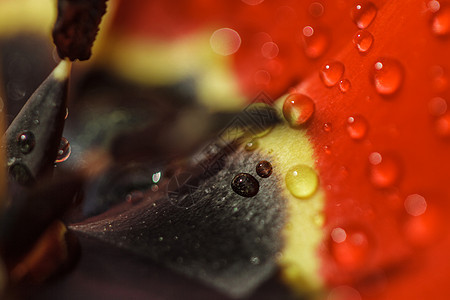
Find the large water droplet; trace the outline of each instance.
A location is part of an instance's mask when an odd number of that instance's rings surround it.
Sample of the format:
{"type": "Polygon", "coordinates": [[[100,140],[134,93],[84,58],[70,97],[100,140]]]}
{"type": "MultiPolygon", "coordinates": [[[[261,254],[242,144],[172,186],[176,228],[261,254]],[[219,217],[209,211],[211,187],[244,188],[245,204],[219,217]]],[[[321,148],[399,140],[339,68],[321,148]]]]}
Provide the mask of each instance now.
{"type": "Polygon", "coordinates": [[[359,115],[354,115],[356,116],[349,117],[347,120],[347,124],[346,128],[349,135],[352,139],[356,140],[360,140],[364,138],[367,134],[369,126],[368,123],[364,117],[359,115]]]}
{"type": "Polygon", "coordinates": [[[367,234],[361,229],[349,229],[338,227],[331,230],[330,241],[330,251],[337,264],[349,270],[355,270],[361,268],[367,260],[370,252],[370,243],[367,234]]]}
{"type": "Polygon", "coordinates": [[[270,162],[266,161],[260,161],[256,167],[256,171],[259,176],[263,178],[265,178],[269,177],[272,173],[272,166],[270,162]]]}
{"type": "Polygon", "coordinates": [[[314,59],[322,56],[328,47],[328,38],[326,34],[321,30],[317,28],[314,28],[310,26],[305,26],[302,31],[302,38],[304,50],[306,55],[310,58],[314,59]]]}
{"type": "Polygon", "coordinates": [[[67,139],[63,137],[62,136],[60,143],[59,150],[58,148],[57,156],[55,162],[56,163],[64,162],[64,161],[68,159],[71,153],[71,147],[67,139]]]}
{"type": "Polygon", "coordinates": [[[399,163],[397,159],[391,156],[387,155],[382,156],[379,152],[374,152],[369,155],[369,159],[370,167],[369,174],[371,183],[376,187],[381,188],[385,188],[390,187],[397,183],[400,176],[400,168],[399,163]]]}
{"type": "Polygon", "coordinates": [[[302,94],[290,94],[285,100],[283,106],[283,114],[285,118],[291,127],[298,127],[306,122],[310,119],[313,114],[315,110],[315,106],[313,101],[308,97],[302,94]]]}
{"type": "Polygon", "coordinates": [[[413,216],[419,216],[426,212],[427,207],[427,203],[424,197],[418,194],[413,194],[406,197],[404,204],[405,208],[407,212],[407,213],[413,216]]]}
{"type": "Polygon", "coordinates": [[[234,30],[230,28],[222,28],[217,30],[211,35],[210,42],[211,47],[214,52],[220,55],[227,56],[233,54],[239,50],[241,43],[241,38],[239,34],[234,30]]]}
{"type": "Polygon", "coordinates": [[[358,50],[359,52],[364,53],[368,51],[371,47],[374,39],[372,34],[369,32],[365,30],[361,30],[357,32],[356,33],[353,38],[353,42],[355,46],[358,50]]]}
{"type": "Polygon", "coordinates": [[[255,178],[251,175],[247,173],[240,173],[233,178],[231,182],[231,186],[234,192],[235,192],[241,196],[246,197],[252,197],[256,195],[258,193],[259,189],[259,183],[256,178],[255,178]]]}
{"type": "Polygon", "coordinates": [[[437,36],[448,36],[450,33],[450,6],[442,6],[438,11],[434,13],[431,26],[432,28],[432,32],[437,36]]]}
{"type": "Polygon", "coordinates": [[[390,95],[396,92],[400,87],[403,81],[404,74],[403,73],[403,69],[401,65],[397,60],[388,58],[382,58],[377,61],[374,65],[373,78],[375,87],[378,93],[382,95],[390,95]]]}
{"type": "Polygon", "coordinates": [[[353,21],[357,26],[358,28],[363,29],[368,27],[373,21],[374,20],[377,13],[377,9],[375,5],[371,2],[364,2],[354,6],[351,11],[351,17],[353,21]]]}
{"type": "Polygon", "coordinates": [[[322,81],[327,87],[331,87],[337,84],[342,77],[345,69],[344,65],[341,62],[337,61],[333,61],[324,65],[321,69],[319,74],[322,81]]]}
{"type": "Polygon", "coordinates": [[[312,196],[318,188],[318,184],[319,180],[317,175],[315,171],[310,167],[302,164],[298,164],[290,168],[287,173],[285,178],[286,186],[292,195],[298,198],[307,198],[312,196]]]}
{"type": "Polygon", "coordinates": [[[35,145],[35,137],[33,133],[29,131],[24,131],[17,136],[17,143],[21,152],[24,154],[26,154],[30,153],[33,149],[35,145]]]}

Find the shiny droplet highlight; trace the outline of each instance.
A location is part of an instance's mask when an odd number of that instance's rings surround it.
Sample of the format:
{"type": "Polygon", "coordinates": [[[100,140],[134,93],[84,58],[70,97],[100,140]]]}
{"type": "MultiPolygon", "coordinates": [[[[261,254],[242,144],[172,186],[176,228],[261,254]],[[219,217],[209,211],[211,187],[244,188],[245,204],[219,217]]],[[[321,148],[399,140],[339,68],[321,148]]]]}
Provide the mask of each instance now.
{"type": "Polygon", "coordinates": [[[319,57],[324,54],[328,47],[328,37],[323,30],[309,26],[305,26],[302,30],[302,41],[304,50],[307,57],[314,59],[319,57]]]}
{"type": "Polygon", "coordinates": [[[344,65],[341,62],[337,61],[333,61],[324,65],[321,69],[319,74],[322,81],[327,87],[331,87],[337,84],[342,77],[344,73],[345,69],[344,65]]]}
{"type": "Polygon", "coordinates": [[[349,91],[351,87],[351,84],[349,80],[347,79],[343,79],[339,81],[339,88],[342,93],[345,93],[349,91]]]}
{"type": "Polygon", "coordinates": [[[382,58],[377,61],[374,65],[373,74],[373,81],[377,92],[382,95],[389,95],[393,94],[398,91],[403,81],[404,74],[402,65],[398,61],[394,59],[386,58],[382,58]]]}
{"type": "Polygon", "coordinates": [[[371,2],[362,2],[364,3],[359,3],[352,8],[351,13],[351,17],[353,21],[357,26],[358,28],[362,29],[366,28],[372,23],[375,18],[377,13],[377,9],[375,5],[371,2]]]}
{"type": "Polygon", "coordinates": [[[314,103],[312,99],[302,94],[296,94],[292,94],[287,97],[283,105],[283,113],[284,117],[287,121],[291,127],[295,128],[300,126],[308,121],[311,117],[315,111],[315,107],[314,103]]]}
{"type": "Polygon", "coordinates": [[[419,216],[426,212],[427,207],[427,203],[424,197],[418,194],[413,194],[406,197],[404,204],[406,212],[412,216],[419,216]]]}
{"type": "Polygon", "coordinates": [[[360,30],[354,35],[353,39],[353,43],[359,52],[364,53],[368,51],[369,51],[372,46],[374,40],[373,35],[369,32],[365,30],[360,30]]]}
{"type": "Polygon", "coordinates": [[[382,155],[377,152],[373,152],[369,157],[370,168],[369,173],[370,180],[373,185],[378,188],[386,188],[390,187],[394,185],[398,182],[400,175],[400,167],[398,159],[392,156],[388,155],[382,155]]]}
{"type": "Polygon", "coordinates": [[[432,32],[437,36],[441,37],[445,37],[450,35],[450,6],[446,5],[447,6],[443,6],[433,14],[431,25],[432,32]]]}
{"type": "Polygon", "coordinates": [[[346,129],[350,137],[355,140],[361,140],[365,138],[367,134],[369,126],[367,121],[364,117],[359,115],[355,115],[348,118],[347,121],[346,129]]]}
{"type": "Polygon", "coordinates": [[[59,163],[63,162],[68,159],[71,153],[71,147],[67,139],[63,137],[62,136],[60,143],[59,150],[58,148],[57,156],[55,162],[55,163],[59,163]]]}
{"type": "Polygon", "coordinates": [[[245,197],[252,197],[256,195],[258,193],[259,189],[259,183],[257,179],[250,174],[246,173],[240,173],[233,178],[231,182],[231,186],[234,192],[235,192],[239,195],[245,197]]]}
{"type": "Polygon", "coordinates": [[[287,173],[285,178],[286,186],[287,188],[294,197],[301,198],[308,198],[312,196],[316,191],[318,187],[319,180],[317,175],[315,171],[310,167],[302,164],[298,164],[290,168],[287,173]]]}
{"type": "Polygon", "coordinates": [[[260,177],[265,178],[269,177],[272,173],[272,166],[270,162],[266,161],[262,161],[258,163],[256,167],[256,172],[260,177]]]}
{"type": "Polygon", "coordinates": [[[17,136],[17,144],[20,150],[23,154],[27,154],[31,152],[33,149],[35,145],[35,138],[34,134],[30,131],[24,131],[17,136]]]}
{"type": "Polygon", "coordinates": [[[361,229],[350,229],[338,227],[332,230],[330,236],[330,252],[338,265],[348,270],[357,270],[364,266],[369,256],[371,244],[367,235],[366,232],[361,229]]]}

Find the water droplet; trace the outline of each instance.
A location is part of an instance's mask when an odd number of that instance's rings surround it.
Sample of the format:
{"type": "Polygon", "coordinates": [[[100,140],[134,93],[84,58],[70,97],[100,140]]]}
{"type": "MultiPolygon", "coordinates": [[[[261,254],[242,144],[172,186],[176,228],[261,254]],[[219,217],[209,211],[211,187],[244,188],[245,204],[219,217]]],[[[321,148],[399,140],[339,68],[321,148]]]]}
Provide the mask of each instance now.
{"type": "Polygon", "coordinates": [[[437,36],[441,37],[448,36],[450,33],[450,6],[443,6],[445,7],[440,7],[440,9],[434,13],[432,20],[431,26],[432,28],[432,32],[437,36]]]}
{"type": "Polygon", "coordinates": [[[379,94],[384,95],[390,95],[396,92],[400,87],[403,81],[403,69],[401,65],[397,60],[388,58],[382,58],[377,61],[374,66],[373,78],[376,90],[379,94]]]}
{"type": "Polygon", "coordinates": [[[17,182],[22,185],[27,185],[31,184],[34,180],[32,175],[30,171],[24,164],[20,163],[16,163],[9,167],[9,173],[13,179],[17,182]]]}
{"type": "Polygon", "coordinates": [[[358,28],[362,29],[366,28],[372,23],[375,18],[377,13],[377,9],[375,5],[371,2],[364,2],[354,6],[351,11],[351,17],[353,21],[357,26],[358,28]]]}
{"type": "Polygon", "coordinates": [[[279,53],[279,49],[277,44],[273,42],[267,42],[263,44],[261,48],[261,52],[264,58],[271,59],[275,58],[278,54],[279,53]]]}
{"type": "Polygon", "coordinates": [[[250,263],[254,265],[256,265],[260,263],[260,259],[257,257],[251,257],[250,259],[250,263]]]}
{"type": "Polygon", "coordinates": [[[349,135],[352,139],[357,140],[362,140],[367,134],[369,126],[367,121],[364,117],[359,115],[354,115],[356,116],[349,117],[347,120],[347,124],[346,128],[349,135]]]}
{"type": "Polygon", "coordinates": [[[69,112],[68,108],[66,107],[65,119],[64,117],[65,120],[68,118],[69,112]]]}
{"type": "Polygon", "coordinates": [[[371,183],[376,187],[381,188],[385,188],[390,187],[397,183],[400,176],[400,168],[398,160],[391,156],[387,155],[382,156],[379,152],[375,152],[369,155],[370,171],[369,171],[371,183]]]}
{"type": "Polygon", "coordinates": [[[17,136],[17,143],[21,152],[24,154],[26,154],[30,153],[33,149],[35,145],[35,137],[33,133],[29,131],[24,131],[17,136]]]}
{"type": "Polygon", "coordinates": [[[315,171],[310,167],[302,164],[299,164],[294,166],[289,169],[285,178],[286,186],[292,195],[298,198],[307,198],[312,196],[318,188],[318,184],[319,180],[317,175],[315,171]]]}
{"type": "Polygon", "coordinates": [[[359,52],[364,53],[368,51],[371,47],[374,39],[372,34],[369,32],[365,30],[361,30],[357,32],[356,33],[353,38],[353,42],[355,46],[359,52]]]}
{"type": "Polygon", "coordinates": [[[157,183],[160,181],[162,173],[163,172],[159,171],[152,174],[152,182],[156,184],[157,183]]]}
{"type": "Polygon", "coordinates": [[[309,5],[308,11],[312,17],[318,18],[322,16],[324,12],[324,8],[322,4],[318,2],[314,2],[309,5]]]}
{"type": "Polygon", "coordinates": [[[415,246],[425,246],[430,244],[434,242],[441,237],[445,235],[446,227],[441,213],[439,210],[432,207],[428,207],[424,213],[417,216],[411,216],[405,221],[404,226],[404,232],[405,236],[409,243],[415,246]]]}
{"type": "Polygon", "coordinates": [[[246,143],[245,147],[244,147],[246,151],[253,151],[258,148],[258,144],[259,144],[257,140],[258,139],[254,139],[250,140],[250,141],[246,143]]]}
{"type": "Polygon", "coordinates": [[[337,264],[349,270],[355,270],[361,268],[367,260],[370,250],[370,243],[367,234],[361,229],[350,229],[338,227],[332,230],[330,236],[331,253],[337,264]]]}
{"type": "Polygon", "coordinates": [[[323,148],[324,152],[328,155],[332,153],[331,148],[332,147],[328,145],[324,145],[323,148]]]}
{"type": "Polygon", "coordinates": [[[406,197],[404,204],[405,208],[407,212],[407,213],[413,216],[419,216],[426,212],[427,207],[427,203],[424,197],[418,194],[413,194],[406,197]]]}
{"type": "Polygon", "coordinates": [[[329,294],[326,300],[362,300],[362,297],[360,293],[355,289],[349,286],[342,285],[337,287],[333,288],[329,294]]]}
{"type": "Polygon", "coordinates": [[[310,58],[316,59],[324,54],[328,47],[328,38],[326,34],[321,30],[317,28],[314,28],[310,26],[305,26],[302,31],[303,35],[302,38],[304,50],[306,55],[310,58]]]}
{"type": "Polygon", "coordinates": [[[19,101],[23,99],[26,95],[27,94],[27,90],[24,84],[24,83],[21,82],[9,81],[6,86],[6,94],[8,98],[15,101],[19,101]]]}
{"type": "Polygon", "coordinates": [[[62,136],[60,143],[59,150],[58,148],[57,156],[55,162],[55,163],[59,163],[63,162],[68,159],[71,153],[71,147],[67,139],[63,137],[62,136]]]}
{"type": "Polygon", "coordinates": [[[285,100],[283,106],[283,114],[285,118],[291,127],[298,127],[303,124],[304,124],[310,119],[313,114],[315,110],[315,106],[313,101],[308,97],[302,94],[290,94],[285,100]]]}
{"type": "Polygon", "coordinates": [[[427,3],[427,7],[429,11],[433,13],[437,12],[440,8],[440,3],[437,1],[432,0],[434,1],[430,1],[427,3]]]}
{"type": "Polygon", "coordinates": [[[431,115],[436,117],[445,114],[447,111],[448,106],[447,105],[447,101],[444,99],[440,97],[436,97],[432,99],[431,99],[428,104],[429,111],[431,115]]]}
{"type": "Polygon", "coordinates": [[[339,81],[339,88],[342,93],[345,93],[349,91],[351,87],[351,84],[349,80],[347,79],[343,79],[339,81]]]}
{"type": "Polygon", "coordinates": [[[449,114],[448,112],[436,119],[435,124],[434,122],[435,131],[437,134],[439,136],[443,138],[449,138],[450,136],[450,112],[449,114]]]}
{"type": "Polygon", "coordinates": [[[143,192],[141,191],[134,191],[126,195],[125,199],[127,203],[133,204],[137,203],[143,200],[145,196],[143,192]]]}
{"type": "Polygon", "coordinates": [[[321,69],[319,75],[322,81],[327,87],[331,87],[337,84],[342,77],[345,69],[344,65],[341,62],[335,61],[325,64],[321,69]]]}
{"type": "Polygon", "coordinates": [[[271,76],[269,72],[265,70],[259,70],[255,72],[254,77],[254,81],[256,85],[267,85],[269,84],[271,80],[271,76]]]}
{"type": "Polygon", "coordinates": [[[259,176],[263,178],[265,178],[269,177],[272,173],[272,166],[270,162],[266,161],[260,161],[256,167],[256,171],[259,176]]]}
{"type": "Polygon", "coordinates": [[[239,34],[234,30],[230,28],[222,28],[217,30],[211,35],[210,42],[211,47],[214,52],[218,54],[223,56],[227,56],[236,53],[240,47],[241,43],[241,38],[239,34]]]}
{"type": "Polygon", "coordinates": [[[332,130],[332,126],[331,123],[324,123],[322,129],[324,130],[322,131],[329,132],[332,130]]]}
{"type": "Polygon", "coordinates": [[[242,0],[242,2],[246,3],[244,4],[253,5],[257,5],[263,2],[265,0],[242,0]]]}
{"type": "Polygon", "coordinates": [[[256,195],[258,193],[259,189],[259,183],[256,178],[255,178],[251,175],[247,173],[241,173],[237,175],[236,175],[231,182],[231,186],[234,192],[235,192],[241,196],[246,197],[252,197],[256,195]]]}
{"type": "Polygon", "coordinates": [[[445,73],[444,69],[440,66],[433,66],[431,69],[431,74],[432,86],[433,90],[437,93],[441,93],[446,91],[449,85],[449,81],[448,78],[445,73]]]}

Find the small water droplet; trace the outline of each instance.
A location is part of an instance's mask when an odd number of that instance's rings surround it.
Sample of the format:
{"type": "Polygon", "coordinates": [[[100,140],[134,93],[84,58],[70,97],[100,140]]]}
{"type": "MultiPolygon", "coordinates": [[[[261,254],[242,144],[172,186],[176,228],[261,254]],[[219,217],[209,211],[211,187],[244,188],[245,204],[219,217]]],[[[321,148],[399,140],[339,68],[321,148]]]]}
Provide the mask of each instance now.
{"type": "Polygon", "coordinates": [[[325,32],[318,28],[314,28],[310,26],[305,26],[302,31],[303,35],[302,36],[302,40],[305,53],[308,57],[314,59],[320,57],[324,54],[328,47],[328,37],[325,32]]]}
{"type": "Polygon", "coordinates": [[[436,134],[442,138],[449,138],[450,136],[450,113],[448,112],[436,119],[434,125],[436,134]]]}
{"type": "Polygon", "coordinates": [[[375,152],[369,155],[370,171],[369,171],[371,183],[376,187],[381,188],[387,188],[392,186],[397,183],[400,176],[400,168],[399,163],[397,159],[389,155],[382,155],[377,152],[375,152]]]}
{"type": "Polygon", "coordinates": [[[401,65],[397,60],[388,58],[381,58],[374,64],[373,77],[374,84],[376,89],[379,94],[384,95],[390,95],[396,92],[400,87],[403,81],[404,74],[403,73],[403,69],[401,65]]]}
{"type": "Polygon", "coordinates": [[[324,152],[328,155],[330,155],[332,153],[331,148],[332,147],[328,145],[324,145],[323,148],[324,152]]]}
{"type": "Polygon", "coordinates": [[[324,12],[324,6],[319,2],[314,2],[310,4],[308,8],[308,11],[310,15],[316,18],[318,18],[322,16],[324,12]]]}
{"type": "Polygon", "coordinates": [[[369,51],[372,45],[374,40],[373,35],[369,32],[365,30],[361,30],[357,32],[356,33],[353,38],[353,42],[358,51],[362,53],[369,51]]]}
{"type": "Polygon", "coordinates": [[[352,8],[351,13],[351,17],[353,21],[357,26],[358,28],[362,29],[366,28],[372,23],[375,18],[377,13],[377,9],[375,5],[371,2],[364,2],[356,5],[352,8]]]}
{"type": "Polygon", "coordinates": [[[349,91],[351,87],[351,84],[349,80],[347,79],[343,79],[339,81],[339,88],[342,93],[345,93],[349,91]]]}
{"type": "Polygon", "coordinates": [[[329,294],[326,300],[362,300],[362,297],[360,293],[355,289],[349,286],[342,285],[337,287],[333,288],[329,294]]]}
{"type": "Polygon", "coordinates": [[[440,237],[445,236],[446,227],[441,212],[437,209],[432,207],[428,207],[424,213],[417,216],[411,216],[405,220],[404,227],[404,233],[406,238],[408,242],[414,246],[418,246],[419,247],[428,245],[434,242],[440,238],[440,237]]]}
{"type": "Polygon", "coordinates": [[[137,203],[143,200],[145,196],[143,192],[141,191],[134,191],[126,195],[125,199],[127,203],[133,204],[137,203]]]}
{"type": "Polygon", "coordinates": [[[156,184],[157,183],[160,181],[162,173],[163,172],[159,171],[152,174],[152,182],[156,184]]]}
{"type": "Polygon", "coordinates": [[[449,81],[448,78],[445,73],[444,69],[440,66],[433,66],[431,69],[431,74],[432,86],[433,90],[437,93],[441,93],[446,91],[449,85],[449,81]]]}
{"type": "Polygon", "coordinates": [[[259,176],[263,178],[265,178],[269,177],[272,173],[272,166],[270,162],[264,160],[264,161],[259,162],[256,167],[256,171],[259,176]]]}
{"type": "Polygon", "coordinates": [[[24,131],[17,136],[17,143],[21,152],[24,154],[26,154],[30,153],[33,149],[35,145],[35,137],[33,133],[29,131],[24,131]]]}
{"type": "Polygon", "coordinates": [[[308,198],[312,196],[316,191],[318,187],[319,180],[316,172],[310,167],[302,164],[298,164],[290,168],[287,173],[285,178],[286,186],[287,188],[294,197],[301,198],[308,198]]]}
{"type": "Polygon", "coordinates": [[[408,196],[407,196],[404,203],[405,208],[408,214],[412,216],[419,216],[426,212],[427,207],[427,203],[424,197],[418,194],[413,194],[408,196]]]}
{"type": "Polygon", "coordinates": [[[332,230],[330,236],[330,241],[331,253],[336,263],[348,270],[355,270],[361,268],[367,260],[370,252],[370,243],[367,234],[361,229],[352,229],[337,227],[332,230]]]}
{"type": "Polygon", "coordinates": [[[447,112],[448,105],[446,100],[440,97],[435,97],[430,100],[428,104],[428,108],[431,115],[436,117],[441,116],[447,112]]]}
{"type": "Polygon", "coordinates": [[[324,123],[322,129],[324,130],[322,131],[329,132],[332,130],[332,124],[327,122],[328,123],[324,123]]]}
{"type": "Polygon", "coordinates": [[[248,141],[245,146],[246,147],[244,147],[246,151],[253,151],[258,148],[259,144],[257,139],[253,139],[249,141],[248,141]]]}
{"type": "Polygon", "coordinates": [[[440,3],[438,1],[432,0],[434,1],[430,1],[427,3],[427,7],[429,11],[433,13],[437,12],[440,8],[440,3]]]}
{"type": "Polygon", "coordinates": [[[254,75],[254,81],[256,85],[264,86],[269,84],[271,80],[271,76],[269,72],[265,70],[257,70],[254,75]]]}
{"type": "Polygon", "coordinates": [[[258,257],[254,256],[256,257],[251,257],[250,259],[250,263],[254,265],[256,265],[260,263],[260,261],[259,257],[258,257]]]}
{"type": "Polygon", "coordinates": [[[31,184],[34,180],[32,175],[30,171],[24,164],[20,163],[16,163],[9,167],[9,173],[13,179],[17,182],[22,185],[27,185],[31,184]]]}
{"type": "Polygon", "coordinates": [[[344,73],[345,68],[343,64],[341,62],[337,61],[333,61],[324,65],[321,69],[319,75],[322,81],[327,87],[331,87],[337,84],[342,77],[344,73]]]}
{"type": "Polygon", "coordinates": [[[278,45],[276,43],[272,42],[267,42],[263,44],[261,48],[261,52],[263,56],[264,57],[268,59],[273,59],[278,55],[279,51],[278,45]]]}
{"type": "Polygon", "coordinates": [[[256,178],[251,175],[247,173],[241,173],[237,175],[236,175],[231,182],[231,186],[234,192],[235,192],[241,196],[246,197],[252,197],[256,195],[258,193],[259,189],[259,183],[256,178]]]}
{"type": "Polygon", "coordinates": [[[283,114],[290,126],[295,128],[306,123],[310,119],[313,114],[315,110],[315,106],[313,101],[308,97],[302,94],[290,94],[285,100],[283,106],[283,114]]]}
{"type": "Polygon", "coordinates": [[[450,33],[450,6],[441,6],[440,9],[433,14],[432,21],[431,25],[432,31],[436,36],[443,37],[448,36],[450,33]]]}
{"type": "Polygon", "coordinates": [[[347,120],[347,124],[346,128],[349,135],[352,139],[357,140],[361,140],[365,138],[367,134],[369,126],[367,121],[363,116],[359,115],[354,115],[356,116],[349,117],[347,120]]]}
{"type": "Polygon", "coordinates": [[[237,31],[230,28],[222,28],[215,31],[211,36],[210,41],[210,45],[213,51],[218,54],[224,56],[231,55],[238,51],[241,45],[241,38],[237,31]]]}
{"type": "Polygon", "coordinates": [[[71,153],[71,147],[67,139],[63,137],[62,136],[60,143],[59,150],[58,148],[57,156],[55,162],[55,163],[59,163],[63,162],[68,159],[71,153]]]}

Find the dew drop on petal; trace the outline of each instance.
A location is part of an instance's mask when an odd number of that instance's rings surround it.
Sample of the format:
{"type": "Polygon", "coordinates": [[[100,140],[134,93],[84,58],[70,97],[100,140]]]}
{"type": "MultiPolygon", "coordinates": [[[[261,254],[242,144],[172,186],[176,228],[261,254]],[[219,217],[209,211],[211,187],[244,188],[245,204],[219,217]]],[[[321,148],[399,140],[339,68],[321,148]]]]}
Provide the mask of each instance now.
{"type": "Polygon", "coordinates": [[[135,204],[141,201],[145,198],[145,194],[141,191],[133,191],[126,195],[125,200],[127,202],[131,204],[135,204]]]}
{"type": "Polygon", "coordinates": [[[427,203],[424,197],[418,194],[413,194],[406,197],[404,204],[406,211],[406,212],[412,216],[419,216],[426,212],[427,207],[427,203]]]}
{"type": "Polygon", "coordinates": [[[332,230],[330,236],[330,252],[338,265],[348,270],[355,270],[361,268],[367,260],[370,252],[370,242],[366,233],[361,229],[350,229],[338,227],[332,230]]]}
{"type": "Polygon", "coordinates": [[[63,162],[68,159],[71,153],[71,147],[67,139],[63,137],[62,136],[60,143],[59,150],[58,148],[57,156],[55,162],[55,163],[59,163],[63,162]]]}
{"type": "Polygon", "coordinates": [[[332,147],[328,145],[324,145],[323,148],[323,149],[325,153],[325,154],[330,155],[332,153],[331,148],[332,147]]]}
{"type": "Polygon", "coordinates": [[[262,56],[268,59],[272,59],[276,57],[278,55],[279,51],[278,45],[276,43],[272,42],[267,42],[262,45],[261,50],[262,56]]]}
{"type": "Polygon", "coordinates": [[[341,62],[337,61],[333,61],[324,65],[321,69],[319,74],[322,81],[327,87],[331,87],[337,84],[342,77],[345,69],[344,65],[341,62]]]}
{"type": "Polygon", "coordinates": [[[369,155],[369,161],[370,165],[369,176],[371,182],[375,187],[380,188],[387,188],[392,186],[397,183],[400,176],[400,168],[399,163],[397,159],[391,156],[387,155],[382,156],[379,152],[375,152],[369,155]]]}
{"type": "Polygon", "coordinates": [[[432,31],[435,35],[441,37],[448,36],[450,33],[450,6],[446,6],[444,7],[440,7],[440,9],[436,12],[434,14],[432,18],[432,24],[431,22],[432,31]]]}
{"type": "Polygon", "coordinates": [[[246,197],[252,197],[256,195],[258,193],[259,189],[259,183],[256,178],[251,175],[252,174],[245,173],[241,173],[239,174],[238,174],[233,178],[231,182],[231,186],[234,192],[241,196],[246,197]]]}
{"type": "Polygon", "coordinates": [[[267,85],[269,84],[271,80],[271,76],[269,72],[265,70],[259,70],[255,72],[254,77],[254,81],[256,85],[267,85]]]}
{"type": "Polygon", "coordinates": [[[401,65],[397,60],[388,58],[379,59],[374,65],[373,78],[374,84],[377,92],[382,95],[390,95],[396,92],[400,87],[403,81],[404,74],[403,73],[403,69],[401,65]]]}
{"type": "Polygon", "coordinates": [[[270,162],[266,161],[262,161],[258,163],[256,167],[256,172],[260,177],[265,178],[269,177],[272,173],[272,166],[270,162]]]}
{"type": "Polygon", "coordinates": [[[357,26],[358,28],[362,29],[366,28],[372,23],[375,18],[377,13],[377,9],[375,5],[371,2],[362,2],[364,3],[359,3],[352,8],[351,13],[351,17],[353,21],[357,26]]]}
{"type": "Polygon", "coordinates": [[[349,80],[347,79],[343,79],[339,81],[339,88],[342,93],[345,93],[349,91],[351,87],[351,84],[349,80]]]}
{"type": "Polygon", "coordinates": [[[326,299],[327,300],[362,300],[362,297],[360,293],[355,289],[349,286],[344,285],[333,288],[331,291],[328,295],[326,299]]]}
{"type": "Polygon", "coordinates": [[[328,47],[328,38],[326,34],[321,30],[317,28],[314,28],[310,26],[305,26],[302,31],[303,34],[302,38],[303,46],[306,56],[313,59],[320,57],[324,54],[328,47]]]}
{"type": "Polygon", "coordinates": [[[430,1],[427,3],[427,7],[430,12],[434,13],[438,11],[439,11],[440,7],[440,5],[439,1],[438,1],[432,0],[434,1],[430,1]]]}
{"type": "Polygon", "coordinates": [[[223,56],[227,56],[233,54],[239,50],[241,43],[241,38],[237,31],[230,28],[222,28],[215,31],[211,36],[210,41],[210,45],[213,51],[218,54],[223,56]]]}
{"type": "Polygon", "coordinates": [[[428,208],[428,206],[424,213],[417,216],[411,216],[407,219],[405,221],[403,229],[406,238],[408,242],[414,246],[425,246],[431,244],[444,235],[446,228],[441,212],[435,208],[432,207],[428,208]]]}
{"type": "Polygon", "coordinates": [[[287,188],[294,197],[301,198],[308,198],[312,196],[316,192],[318,185],[319,180],[316,172],[310,167],[302,164],[298,164],[290,168],[287,173],[285,178],[286,186],[287,188]]]}
{"type": "Polygon", "coordinates": [[[245,144],[244,149],[247,151],[253,151],[258,148],[259,143],[258,143],[257,139],[253,139],[249,141],[245,144]]]}
{"type": "Polygon", "coordinates": [[[431,69],[431,74],[432,86],[433,90],[437,93],[441,93],[446,91],[449,85],[449,80],[446,74],[444,69],[440,66],[433,66],[431,69]]]}
{"type": "Polygon", "coordinates": [[[322,4],[319,2],[314,2],[310,4],[308,8],[308,11],[310,15],[316,18],[318,18],[322,16],[324,12],[324,8],[322,4]]]}
{"type": "Polygon", "coordinates": [[[302,94],[295,93],[297,94],[292,94],[287,97],[284,102],[283,107],[283,113],[284,117],[287,121],[291,127],[298,127],[306,122],[310,119],[313,114],[315,110],[315,105],[311,98],[310,98],[302,94]]]}
{"type": "Polygon", "coordinates": [[[17,144],[20,150],[23,154],[27,154],[31,152],[33,149],[36,143],[34,134],[32,132],[28,131],[24,131],[17,136],[17,144]]]}
{"type": "Polygon", "coordinates": [[[447,111],[448,106],[446,100],[440,97],[435,97],[430,100],[428,104],[428,108],[431,115],[436,117],[445,114],[447,111]]]}
{"type": "Polygon", "coordinates": [[[367,121],[363,116],[359,115],[355,115],[348,118],[346,128],[349,135],[352,139],[357,140],[361,140],[366,137],[368,130],[369,126],[367,121]]]}
{"type": "Polygon", "coordinates": [[[332,126],[331,123],[324,123],[322,129],[324,130],[322,131],[329,132],[332,130],[332,126]]]}
{"type": "Polygon", "coordinates": [[[357,32],[356,33],[353,38],[353,43],[359,52],[364,53],[370,50],[374,40],[373,35],[369,32],[365,30],[361,30],[357,32]]]}
{"type": "Polygon", "coordinates": [[[449,138],[450,136],[450,113],[448,112],[446,113],[435,120],[434,126],[436,134],[442,138],[449,138]]]}

